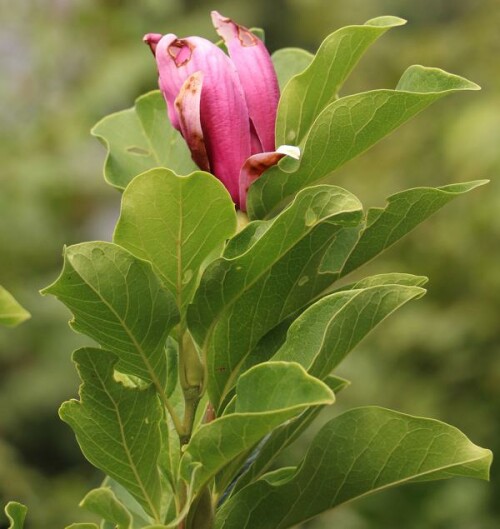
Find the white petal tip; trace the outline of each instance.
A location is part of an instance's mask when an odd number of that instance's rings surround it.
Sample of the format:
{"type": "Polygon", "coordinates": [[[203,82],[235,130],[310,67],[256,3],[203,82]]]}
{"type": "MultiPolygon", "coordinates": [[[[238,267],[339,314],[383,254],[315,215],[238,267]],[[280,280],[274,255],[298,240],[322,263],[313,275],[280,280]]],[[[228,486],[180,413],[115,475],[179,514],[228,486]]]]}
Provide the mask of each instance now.
{"type": "Polygon", "coordinates": [[[277,148],[276,152],[286,155],[299,161],[301,154],[300,148],[296,146],[286,145],[282,145],[277,148]]]}

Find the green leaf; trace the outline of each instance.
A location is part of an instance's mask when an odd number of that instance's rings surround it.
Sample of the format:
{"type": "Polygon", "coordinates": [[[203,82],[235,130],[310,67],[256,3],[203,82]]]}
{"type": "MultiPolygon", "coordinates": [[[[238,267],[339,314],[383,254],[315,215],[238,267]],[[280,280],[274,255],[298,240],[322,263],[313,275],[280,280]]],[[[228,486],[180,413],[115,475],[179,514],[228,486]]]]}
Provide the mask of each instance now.
{"type": "Polygon", "coordinates": [[[154,384],[159,393],[163,395],[166,376],[166,365],[165,344],[169,332],[178,321],[178,314],[173,296],[163,286],[153,271],[150,264],[136,258],[126,250],[112,243],[98,242],[89,242],[66,248],[64,268],[59,278],[42,292],[53,294],[65,304],[74,314],[74,319],[71,323],[75,330],[88,335],[119,358],[117,369],[127,374],[134,375],[154,384]]]}
{"type": "Polygon", "coordinates": [[[120,383],[115,381],[113,376],[115,365],[117,360],[115,356],[100,349],[84,348],[76,351],[73,358],[83,383],[80,388],[80,401],[73,400],[63,403],[60,410],[61,419],[69,424],[74,431],[83,454],[92,464],[110,476],[128,490],[147,512],[159,523],[161,517],[160,508],[162,489],[157,462],[161,447],[161,437],[159,424],[164,414],[153,386],[142,389],[126,387],[120,383]]]}
{"type": "Polygon", "coordinates": [[[193,436],[181,460],[180,475],[186,482],[190,483],[195,495],[203,485],[221,469],[253,446],[263,437],[284,422],[298,415],[307,408],[334,403],[334,393],[322,382],[308,375],[302,367],[295,363],[281,362],[268,362],[256,366],[245,373],[239,378],[236,388],[236,401],[234,413],[223,416],[201,427],[193,436]]]}
{"type": "Polygon", "coordinates": [[[73,524],[67,526],[66,529],[99,529],[99,528],[95,523],[79,522],[77,523],[71,523],[73,524]]]}
{"type": "Polygon", "coordinates": [[[327,423],[315,438],[303,463],[288,479],[274,484],[267,481],[265,477],[241,490],[226,502],[219,511],[215,529],[285,529],[296,525],[340,504],[389,487],[409,482],[433,480],[461,476],[487,479],[492,456],[490,451],[479,447],[470,442],[465,435],[455,428],[438,421],[415,417],[376,407],[367,407],[349,411],[327,423]]]}
{"type": "MultiPolygon", "coordinates": [[[[322,407],[316,407],[305,411],[304,413],[275,429],[267,438],[263,440],[245,462],[247,467],[244,473],[239,477],[237,482],[234,487],[234,492],[236,492],[257,479],[270,468],[284,449],[295,441],[313,422],[322,410],[322,407]]],[[[336,395],[350,384],[350,382],[342,378],[331,375],[325,377],[324,382],[336,395]]]]}
{"type": "Polygon", "coordinates": [[[386,16],[371,20],[362,25],[354,25],[341,28],[326,38],[321,45],[308,68],[290,82],[284,90],[280,100],[276,125],[276,145],[289,144],[299,145],[307,133],[315,119],[326,106],[337,98],[338,93],[343,83],[370,45],[391,28],[403,25],[406,21],[397,17],[386,16]]]}
{"type": "Polygon", "coordinates": [[[302,143],[302,155],[299,161],[286,157],[281,160],[278,165],[265,172],[250,188],[247,206],[249,215],[252,219],[269,217],[284,206],[297,191],[329,176],[332,172],[370,147],[429,105],[448,94],[463,90],[478,90],[478,86],[462,77],[456,76],[435,68],[425,68],[421,66],[412,66],[403,75],[396,90],[376,90],[341,98],[327,105],[315,120],[308,134],[302,143]]]}
{"type": "Polygon", "coordinates": [[[188,174],[197,168],[191,158],[190,152],[179,132],[172,127],[168,118],[165,101],[160,91],[153,91],[138,98],[135,103],[135,107],[109,115],[97,123],[90,133],[96,137],[106,146],[108,152],[104,168],[104,176],[107,182],[116,188],[124,189],[134,176],[152,168],[161,166],[168,167],[179,174],[188,174]]]}
{"type": "Polygon", "coordinates": [[[25,310],[4,287],[0,286],[0,325],[8,326],[12,327],[17,325],[30,318],[30,313],[25,310]]]}
{"type": "Polygon", "coordinates": [[[19,502],[11,501],[6,504],[4,511],[10,523],[10,524],[8,529],[23,529],[26,516],[27,512],[27,507],[19,502]]]}
{"type": "Polygon", "coordinates": [[[385,285],[367,288],[337,292],[323,298],[311,306],[290,326],[285,342],[272,359],[298,362],[311,374],[321,379],[328,375],[363,338],[384,319],[409,301],[422,296],[425,292],[423,288],[400,285],[385,285]]]}
{"type": "Polygon", "coordinates": [[[313,59],[314,55],[300,48],[284,48],[278,50],[272,54],[272,61],[277,75],[279,86],[282,91],[290,79],[296,75],[301,73],[309,66],[313,59]]]}
{"type": "Polygon", "coordinates": [[[372,208],[367,212],[366,226],[342,270],[342,275],[345,275],[356,269],[395,243],[419,224],[453,199],[478,187],[488,182],[487,179],[473,182],[453,184],[437,188],[416,188],[400,192],[389,197],[385,208],[372,208]]]}
{"type": "Polygon", "coordinates": [[[346,285],[336,290],[336,292],[368,288],[377,286],[392,285],[402,285],[407,286],[422,287],[428,282],[428,278],[424,276],[417,276],[412,274],[402,273],[387,273],[367,277],[348,285],[346,285]]]}
{"type": "Polygon", "coordinates": [[[109,488],[102,487],[91,491],[81,501],[80,506],[97,515],[109,522],[113,523],[116,529],[132,529],[132,516],[125,507],[116,497],[112,490],[109,488]]]}
{"type": "Polygon", "coordinates": [[[133,529],[141,529],[152,521],[142,507],[132,495],[121,485],[115,480],[108,476],[107,475],[101,486],[107,488],[111,489],[118,501],[123,504],[132,517],[132,523],[133,529]]]}
{"type": "Polygon", "coordinates": [[[154,169],[136,177],[127,187],[123,195],[121,213],[114,236],[114,241],[128,250],[137,257],[151,262],[154,269],[175,297],[179,310],[183,310],[191,298],[199,279],[199,272],[208,259],[218,257],[222,251],[225,240],[230,238],[236,230],[236,218],[234,205],[224,186],[212,175],[198,171],[186,177],[180,177],[168,169],[154,169]]]}
{"type": "MultiPolygon", "coordinates": [[[[206,269],[188,312],[188,324],[202,350],[208,371],[208,390],[211,402],[217,409],[234,384],[239,368],[261,337],[320,293],[332,282],[333,274],[318,274],[324,254],[335,241],[339,231],[344,226],[358,224],[362,215],[360,203],[353,195],[342,189],[332,186],[316,186],[302,191],[291,206],[267,225],[258,239],[242,253],[229,258],[218,259],[206,269]]],[[[246,238],[243,232],[239,237],[246,238]]]]}

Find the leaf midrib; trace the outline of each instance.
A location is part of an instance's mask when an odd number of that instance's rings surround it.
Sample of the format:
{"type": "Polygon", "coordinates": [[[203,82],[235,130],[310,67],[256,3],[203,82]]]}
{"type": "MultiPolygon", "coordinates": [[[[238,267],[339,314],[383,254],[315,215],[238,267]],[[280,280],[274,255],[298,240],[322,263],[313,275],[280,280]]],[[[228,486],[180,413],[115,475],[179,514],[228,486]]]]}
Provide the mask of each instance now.
{"type": "Polygon", "coordinates": [[[156,522],[160,523],[160,517],[155,506],[144,485],[133,460],[130,452],[124,430],[124,426],[121,420],[121,416],[118,405],[106,386],[95,364],[92,359],[88,357],[89,362],[91,363],[94,370],[101,385],[109,400],[113,405],[120,431],[120,435],[122,440],[122,445],[129,463],[129,465],[143,494],[143,495],[149,506],[156,522]]]}

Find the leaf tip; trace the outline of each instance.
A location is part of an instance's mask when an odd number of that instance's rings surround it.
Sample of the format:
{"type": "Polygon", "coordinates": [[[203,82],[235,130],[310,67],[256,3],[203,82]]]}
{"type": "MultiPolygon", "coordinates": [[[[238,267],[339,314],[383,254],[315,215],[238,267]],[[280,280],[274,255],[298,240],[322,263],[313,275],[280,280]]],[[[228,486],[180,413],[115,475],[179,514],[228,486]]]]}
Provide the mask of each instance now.
{"type": "Polygon", "coordinates": [[[461,91],[471,91],[480,90],[479,85],[461,76],[446,71],[440,68],[423,66],[416,64],[408,67],[401,77],[396,89],[398,91],[406,91],[415,93],[436,94],[443,94],[448,92],[461,91]]]}
{"type": "Polygon", "coordinates": [[[388,28],[402,26],[407,24],[407,20],[396,16],[386,15],[388,16],[382,16],[371,19],[367,21],[364,25],[374,26],[379,27],[386,27],[388,28]]]}

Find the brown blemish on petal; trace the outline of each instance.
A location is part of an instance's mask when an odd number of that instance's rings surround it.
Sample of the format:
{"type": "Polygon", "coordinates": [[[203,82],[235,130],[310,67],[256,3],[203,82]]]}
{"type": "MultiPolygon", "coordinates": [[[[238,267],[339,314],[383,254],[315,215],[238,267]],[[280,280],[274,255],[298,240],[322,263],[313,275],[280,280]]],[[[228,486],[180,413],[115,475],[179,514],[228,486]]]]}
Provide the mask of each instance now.
{"type": "Polygon", "coordinates": [[[261,176],[264,171],[277,164],[285,155],[277,152],[269,152],[267,153],[261,153],[250,157],[246,161],[243,167],[243,171],[246,173],[248,185],[246,187],[245,192],[247,191],[251,184],[261,176]]]}
{"type": "Polygon", "coordinates": [[[191,59],[192,53],[195,46],[186,40],[182,39],[176,39],[168,46],[167,51],[168,55],[173,59],[177,67],[180,67],[188,63],[191,59]]]}
{"type": "Polygon", "coordinates": [[[178,114],[181,127],[181,132],[191,152],[193,161],[204,171],[210,171],[209,162],[199,116],[195,122],[193,112],[193,105],[197,107],[199,113],[199,101],[201,96],[202,84],[200,72],[196,72],[187,78],[174,102],[178,114]]]}
{"type": "Polygon", "coordinates": [[[215,27],[220,36],[226,41],[234,37],[237,37],[243,47],[249,47],[257,45],[260,40],[250,32],[247,28],[236,23],[230,18],[221,16],[220,14],[215,11],[212,14],[212,19],[215,27]]]}
{"type": "Polygon", "coordinates": [[[254,46],[258,44],[258,38],[254,35],[246,28],[242,26],[237,25],[238,31],[238,38],[243,47],[249,47],[254,46]]]}

